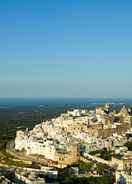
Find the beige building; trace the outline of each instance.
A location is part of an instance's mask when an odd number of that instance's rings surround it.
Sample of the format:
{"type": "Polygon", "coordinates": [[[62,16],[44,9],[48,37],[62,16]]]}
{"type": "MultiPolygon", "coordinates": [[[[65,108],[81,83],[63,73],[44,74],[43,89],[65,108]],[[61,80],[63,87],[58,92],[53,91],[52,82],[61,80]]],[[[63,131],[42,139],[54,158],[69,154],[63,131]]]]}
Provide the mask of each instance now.
{"type": "Polygon", "coordinates": [[[123,162],[123,169],[119,170],[116,171],[116,182],[121,178],[119,177],[124,177],[126,181],[126,184],[132,184],[132,152],[130,152],[126,154],[125,155],[122,162],[123,162]]]}
{"type": "Polygon", "coordinates": [[[73,144],[69,145],[67,150],[65,151],[57,150],[56,155],[56,160],[60,168],[61,166],[62,168],[68,165],[72,165],[71,164],[76,162],[78,161],[80,157],[78,144],[73,144]]]}

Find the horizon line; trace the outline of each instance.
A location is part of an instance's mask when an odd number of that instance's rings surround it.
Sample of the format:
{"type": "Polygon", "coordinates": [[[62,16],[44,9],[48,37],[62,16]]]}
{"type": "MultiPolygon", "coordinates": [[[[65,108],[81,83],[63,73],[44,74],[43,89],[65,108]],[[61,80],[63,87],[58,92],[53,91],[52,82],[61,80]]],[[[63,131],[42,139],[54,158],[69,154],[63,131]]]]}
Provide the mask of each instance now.
{"type": "Polygon", "coordinates": [[[52,96],[50,97],[46,96],[48,97],[44,96],[40,96],[42,97],[36,96],[32,96],[34,97],[28,96],[24,96],[26,97],[19,96],[21,97],[0,97],[0,99],[132,99],[132,97],[82,97],[84,96],[76,97],[69,97],[67,96],[63,97],[63,96],[58,97],[52,96]]]}

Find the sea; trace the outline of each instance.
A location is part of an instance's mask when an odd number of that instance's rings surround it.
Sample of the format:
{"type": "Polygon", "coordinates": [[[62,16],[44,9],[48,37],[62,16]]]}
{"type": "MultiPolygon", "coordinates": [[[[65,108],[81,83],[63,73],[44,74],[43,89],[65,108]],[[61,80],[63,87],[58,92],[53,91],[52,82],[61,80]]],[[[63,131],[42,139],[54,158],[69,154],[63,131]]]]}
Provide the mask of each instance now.
{"type": "Polygon", "coordinates": [[[93,105],[106,104],[106,103],[116,105],[121,105],[125,104],[128,105],[132,105],[132,99],[124,98],[0,98],[0,108],[7,108],[32,107],[37,107],[58,106],[67,106],[74,107],[79,106],[77,107],[84,106],[89,106],[93,105]]]}

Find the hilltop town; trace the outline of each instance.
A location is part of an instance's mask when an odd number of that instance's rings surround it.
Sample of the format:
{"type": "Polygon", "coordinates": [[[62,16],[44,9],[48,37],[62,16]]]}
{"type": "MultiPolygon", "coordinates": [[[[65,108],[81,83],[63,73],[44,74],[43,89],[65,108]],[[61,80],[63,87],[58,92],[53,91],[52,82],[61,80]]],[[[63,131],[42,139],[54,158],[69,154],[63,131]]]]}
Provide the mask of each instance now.
{"type": "Polygon", "coordinates": [[[106,148],[111,149],[112,147],[122,143],[123,145],[127,141],[126,138],[125,133],[131,130],[131,116],[129,111],[124,105],[119,113],[113,112],[110,111],[110,106],[105,104],[105,107],[97,107],[95,111],[78,110],[78,109],[62,114],[58,117],[49,121],[42,122],[41,124],[37,124],[32,130],[28,131],[29,130],[23,131],[17,131],[15,141],[15,149],[20,151],[25,150],[27,155],[32,155],[36,154],[45,156],[45,158],[52,161],[57,163],[59,167],[63,167],[74,162],[78,159],[78,145],[85,145],[85,151],[91,152],[100,149],[106,148]],[[73,153],[69,159],[68,153],[73,153]]]}
{"type": "Polygon", "coordinates": [[[98,184],[96,183],[110,184],[124,182],[124,184],[132,184],[132,110],[124,105],[117,108],[109,104],[104,105],[99,105],[91,109],[77,109],[69,110],[55,118],[52,118],[35,125],[33,129],[18,130],[14,139],[10,141],[6,144],[6,149],[0,148],[0,182],[7,183],[41,184],[48,183],[61,184],[78,183],[98,184]]]}
{"type": "MultiPolygon", "coordinates": [[[[87,162],[87,160],[91,161],[95,161],[104,164],[109,165],[109,167],[114,168],[117,182],[123,175],[128,184],[132,179],[132,153],[127,144],[132,141],[132,114],[131,110],[124,105],[119,111],[113,110],[112,105],[107,104],[103,106],[98,106],[93,110],[85,110],[75,109],[62,114],[58,117],[38,124],[31,130],[26,129],[24,132],[20,130],[16,132],[15,143],[15,148],[16,152],[22,152],[28,156],[33,155],[40,156],[46,159],[47,166],[57,168],[64,168],[80,161],[87,162]],[[101,150],[105,150],[102,155],[101,150]]],[[[96,168],[94,171],[97,174],[96,168]]]]}

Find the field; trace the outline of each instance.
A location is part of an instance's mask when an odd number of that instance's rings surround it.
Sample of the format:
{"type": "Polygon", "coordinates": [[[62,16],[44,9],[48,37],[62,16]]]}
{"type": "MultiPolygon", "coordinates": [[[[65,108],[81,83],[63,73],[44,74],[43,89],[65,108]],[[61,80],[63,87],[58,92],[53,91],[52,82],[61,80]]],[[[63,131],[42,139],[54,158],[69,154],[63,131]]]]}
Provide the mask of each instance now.
{"type": "Polygon", "coordinates": [[[38,107],[25,107],[21,108],[6,108],[0,109],[0,137],[5,136],[14,136],[16,131],[16,130],[21,129],[32,128],[34,125],[39,123],[45,120],[55,117],[59,115],[63,112],[66,111],[67,108],[63,107],[44,107],[46,108],[38,107]]]}

